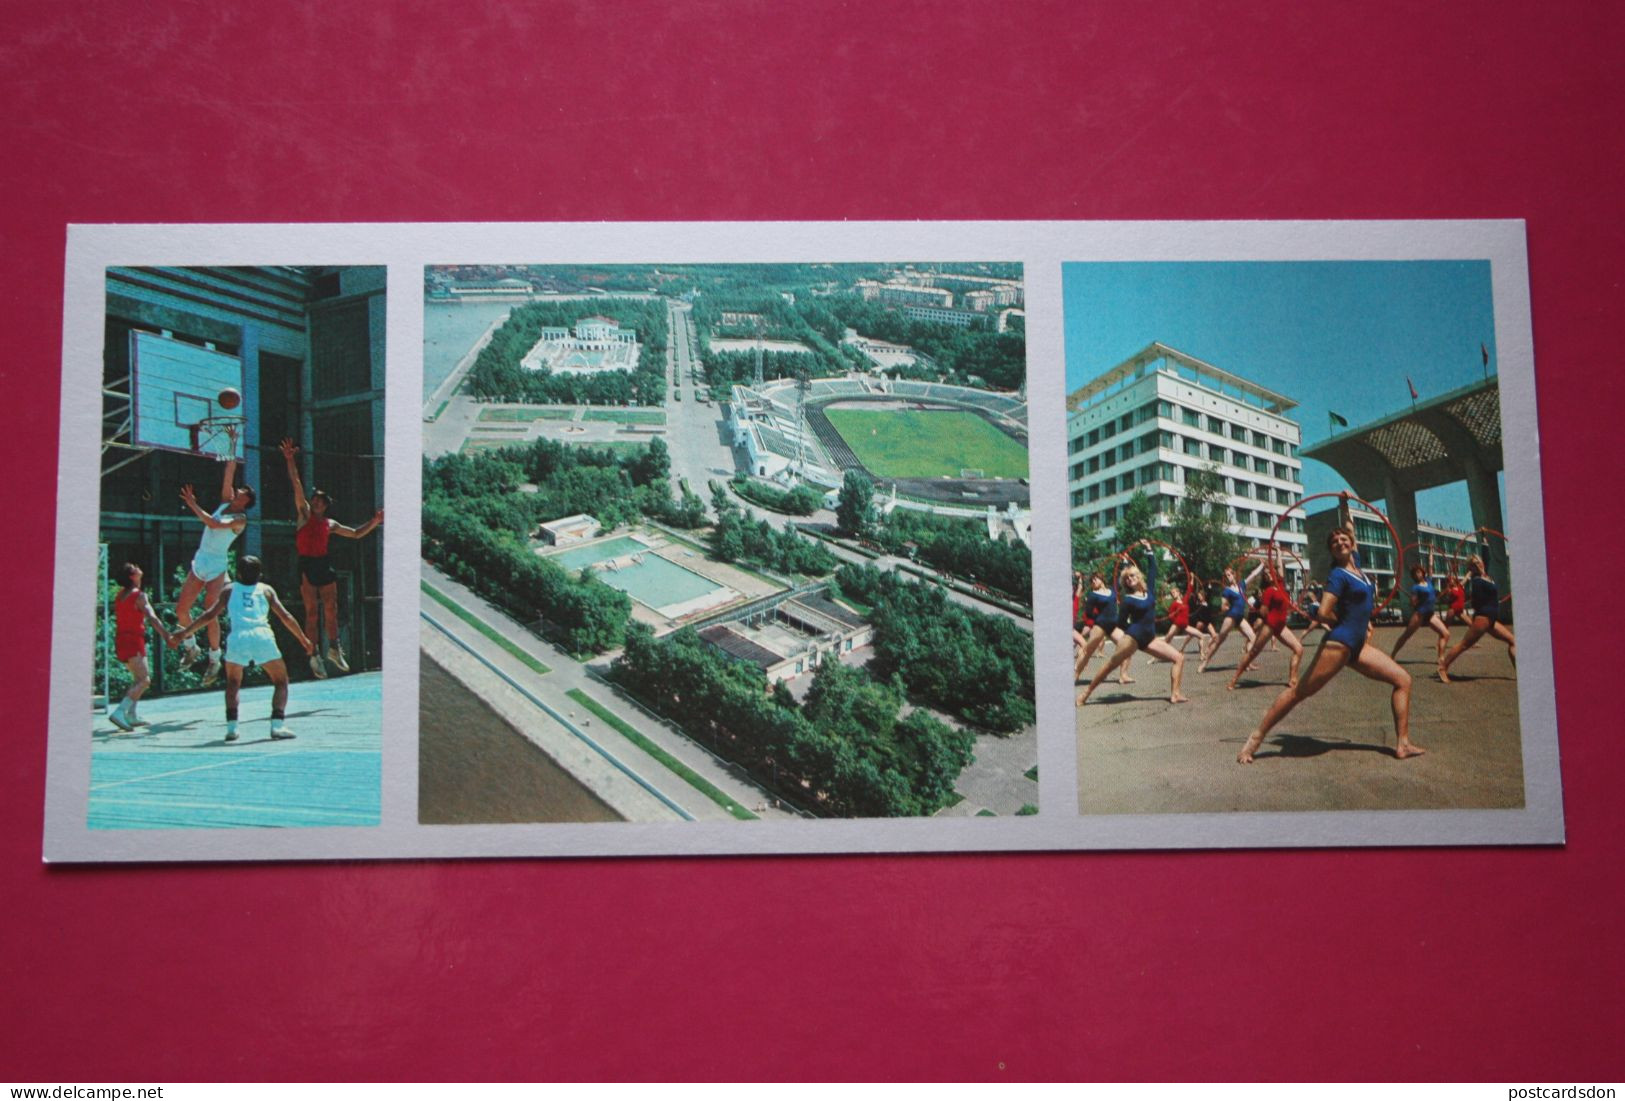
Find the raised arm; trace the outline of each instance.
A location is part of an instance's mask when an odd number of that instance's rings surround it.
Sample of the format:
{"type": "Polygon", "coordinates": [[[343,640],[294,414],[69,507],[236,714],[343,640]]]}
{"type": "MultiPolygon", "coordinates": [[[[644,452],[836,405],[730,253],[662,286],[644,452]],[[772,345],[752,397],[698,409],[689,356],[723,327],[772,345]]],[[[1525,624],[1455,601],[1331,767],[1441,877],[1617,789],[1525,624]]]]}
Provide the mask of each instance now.
{"type": "Polygon", "coordinates": [[[307,655],[314,652],[314,643],[306,636],[297,620],[286,610],[275,591],[267,587],[267,591],[270,607],[303,648],[307,655]]]}
{"type": "Polygon", "coordinates": [[[235,583],[229,582],[223,586],[215,600],[205,611],[195,618],[189,626],[173,634],[171,645],[180,643],[191,637],[208,623],[218,618],[225,609],[235,583]]]}
{"type": "Polygon", "coordinates": [[[194,486],[188,484],[183,486],[180,492],[181,499],[201,522],[207,527],[214,529],[230,528],[240,530],[246,523],[246,518],[240,517],[234,521],[218,520],[201,508],[196,501],[194,486]]]}
{"type": "Polygon", "coordinates": [[[1265,568],[1266,561],[1262,556],[1258,564],[1246,577],[1240,587],[1243,592],[1247,591],[1251,586],[1261,571],[1265,568]]]}
{"type": "Polygon", "coordinates": [[[236,447],[237,435],[235,426],[228,424],[226,428],[230,453],[224,467],[223,479],[220,494],[221,503],[228,503],[234,500],[236,491],[234,485],[236,466],[236,447]]]}
{"type": "Polygon", "coordinates": [[[284,438],[279,446],[284,457],[287,473],[292,485],[297,515],[301,523],[305,520],[308,509],[308,503],[305,496],[296,456],[299,450],[291,438],[284,438]]]}
{"type": "Polygon", "coordinates": [[[383,523],[384,511],[380,508],[371,519],[359,528],[351,528],[333,521],[330,530],[334,534],[353,539],[361,539],[368,535],[383,523]]]}

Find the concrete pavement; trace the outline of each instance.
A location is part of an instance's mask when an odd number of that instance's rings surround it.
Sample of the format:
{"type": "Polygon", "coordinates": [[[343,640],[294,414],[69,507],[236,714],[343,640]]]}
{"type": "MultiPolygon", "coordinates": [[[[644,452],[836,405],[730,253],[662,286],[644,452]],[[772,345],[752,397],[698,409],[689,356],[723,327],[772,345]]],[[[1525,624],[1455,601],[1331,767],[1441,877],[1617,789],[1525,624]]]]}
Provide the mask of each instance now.
{"type": "MultiPolygon", "coordinates": [[[[1165,813],[1186,811],[1505,808],[1523,805],[1523,783],[1515,674],[1502,644],[1480,643],[1453,667],[1450,686],[1435,680],[1432,643],[1415,637],[1400,654],[1401,665],[1413,676],[1410,738],[1429,752],[1420,758],[1396,760],[1389,687],[1345,668],[1318,694],[1301,703],[1270,735],[1250,767],[1234,763],[1242,744],[1286,682],[1287,651],[1266,652],[1232,692],[1225,689],[1242,651],[1229,641],[1207,673],[1199,674],[1193,645],[1182,686],[1190,704],[1167,703],[1170,666],[1135,660],[1133,685],[1104,684],[1076,717],[1079,804],[1083,813],[1165,813]]],[[[1374,642],[1386,652],[1397,638],[1398,628],[1378,628],[1374,642]]],[[[1320,641],[1318,633],[1307,648],[1306,670],[1320,641]]]]}

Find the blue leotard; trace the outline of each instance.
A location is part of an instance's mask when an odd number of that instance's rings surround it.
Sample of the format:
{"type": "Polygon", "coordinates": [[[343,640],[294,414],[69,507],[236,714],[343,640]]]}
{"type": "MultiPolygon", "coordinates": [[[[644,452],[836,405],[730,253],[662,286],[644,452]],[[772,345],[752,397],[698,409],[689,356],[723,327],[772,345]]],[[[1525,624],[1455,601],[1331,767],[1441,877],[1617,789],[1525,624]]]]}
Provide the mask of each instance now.
{"type": "MultiPolygon", "coordinates": [[[[1326,585],[1326,591],[1336,597],[1336,625],[1328,630],[1327,639],[1346,645],[1356,656],[1365,645],[1369,622],[1374,606],[1375,586],[1348,568],[1338,567],[1333,569],[1326,585]]],[[[1352,564],[1356,568],[1360,567],[1357,553],[1352,564]]]]}
{"type": "Polygon", "coordinates": [[[1486,577],[1480,576],[1468,579],[1468,598],[1474,617],[1487,617],[1493,622],[1498,621],[1499,601],[1499,592],[1497,584],[1486,577]]]}
{"type": "Polygon", "coordinates": [[[1146,576],[1146,591],[1141,594],[1120,594],[1118,598],[1124,610],[1123,630],[1143,649],[1148,646],[1155,637],[1155,610],[1156,556],[1152,554],[1146,576]]]}
{"type": "Polygon", "coordinates": [[[1112,593],[1104,594],[1092,591],[1086,594],[1085,603],[1085,619],[1092,618],[1094,625],[1109,633],[1117,627],[1119,621],[1116,594],[1115,589],[1112,593]]]}
{"type": "Polygon", "coordinates": [[[1436,592],[1428,580],[1412,586],[1411,595],[1414,615],[1419,615],[1425,620],[1429,618],[1436,612],[1436,592]]]}
{"type": "Polygon", "coordinates": [[[1222,594],[1228,605],[1225,615],[1232,620],[1238,622],[1244,618],[1247,610],[1247,603],[1244,590],[1227,586],[1223,590],[1222,594]]]}

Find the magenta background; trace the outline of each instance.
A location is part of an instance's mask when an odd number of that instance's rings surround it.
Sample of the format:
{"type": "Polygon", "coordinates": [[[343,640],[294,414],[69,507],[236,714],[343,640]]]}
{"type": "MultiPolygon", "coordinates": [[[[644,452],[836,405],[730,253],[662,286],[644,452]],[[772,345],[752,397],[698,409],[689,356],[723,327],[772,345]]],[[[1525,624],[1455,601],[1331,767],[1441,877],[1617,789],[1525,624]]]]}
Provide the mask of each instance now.
{"type": "Polygon", "coordinates": [[[490,4],[308,5],[263,18],[231,4],[9,3],[0,8],[0,149],[5,150],[0,410],[12,535],[0,553],[9,629],[0,634],[6,752],[0,768],[0,1080],[706,1077],[1621,1079],[1622,764],[1617,632],[1618,452],[1625,77],[1618,4],[1154,5],[863,3],[490,4]],[[1568,841],[1567,849],[706,859],[90,869],[40,866],[53,533],[51,528],[65,222],[757,219],[1314,218],[1525,217],[1528,222],[1568,841]]]}

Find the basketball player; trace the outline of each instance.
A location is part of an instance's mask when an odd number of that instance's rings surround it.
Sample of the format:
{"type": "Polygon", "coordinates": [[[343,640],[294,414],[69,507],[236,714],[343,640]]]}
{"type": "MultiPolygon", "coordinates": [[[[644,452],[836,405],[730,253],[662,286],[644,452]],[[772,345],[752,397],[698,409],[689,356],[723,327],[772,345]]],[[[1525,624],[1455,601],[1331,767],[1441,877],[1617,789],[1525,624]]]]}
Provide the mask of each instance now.
{"type": "MultiPolygon", "coordinates": [[[[207,513],[198,505],[193,486],[187,483],[180,491],[181,499],[203,524],[205,529],[176,602],[175,613],[178,624],[184,629],[192,623],[192,606],[201,592],[207,604],[213,604],[227,582],[227,551],[247,526],[247,512],[257,500],[254,490],[247,486],[235,487],[236,457],[236,429],[229,426],[227,430],[231,456],[225,464],[220,494],[221,503],[213,513],[207,513]]],[[[203,677],[204,686],[210,686],[218,680],[221,669],[220,627],[211,621],[208,629],[209,663],[203,677]]],[[[195,664],[202,656],[197,645],[187,632],[184,659],[188,665],[195,664]]]]}
{"type": "Polygon", "coordinates": [[[270,736],[272,740],[287,740],[296,737],[284,722],[289,690],[287,668],[268,622],[273,611],[309,655],[315,646],[281,602],[274,588],[260,581],[263,565],[257,557],[243,556],[237,562],[237,581],[225,584],[218,597],[197,620],[173,636],[177,642],[184,642],[203,625],[214,624],[223,611],[230,615],[232,627],[225,656],[226,743],[238,741],[238,697],[247,665],[257,664],[273,682],[272,710],[270,736]]]}
{"type": "MultiPolygon", "coordinates": [[[[300,574],[300,591],[305,614],[304,631],[312,640],[318,639],[318,602],[323,613],[328,646],[327,657],[341,673],[349,670],[340,642],[337,600],[337,581],[328,559],[330,535],[354,539],[365,538],[383,522],[383,510],[379,509],[370,520],[359,528],[350,528],[327,516],[333,500],[324,490],[313,490],[307,499],[303,487],[296,458],[299,449],[291,439],[284,439],[280,446],[294,494],[298,530],[296,536],[300,574]]],[[[318,678],[325,678],[326,672],[320,654],[313,651],[310,657],[311,672],[318,678]]]]}

